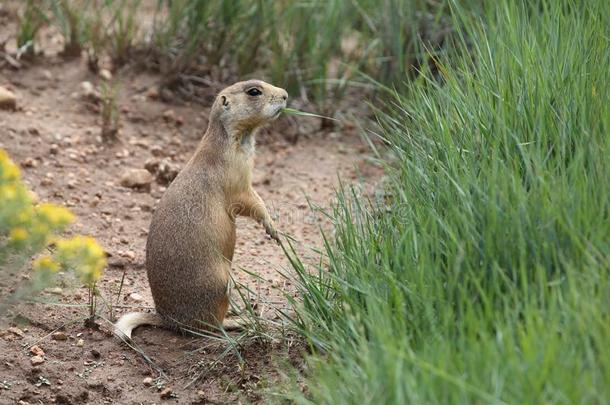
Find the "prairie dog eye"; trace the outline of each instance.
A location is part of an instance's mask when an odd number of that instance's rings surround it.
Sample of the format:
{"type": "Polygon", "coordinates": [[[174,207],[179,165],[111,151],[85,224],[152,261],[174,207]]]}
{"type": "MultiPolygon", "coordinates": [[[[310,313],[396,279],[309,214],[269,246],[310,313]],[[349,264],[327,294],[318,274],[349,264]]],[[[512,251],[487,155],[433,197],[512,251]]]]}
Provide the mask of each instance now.
{"type": "Polygon", "coordinates": [[[257,88],[252,88],[246,91],[246,93],[250,96],[254,96],[252,97],[259,96],[263,93],[257,88]]]}

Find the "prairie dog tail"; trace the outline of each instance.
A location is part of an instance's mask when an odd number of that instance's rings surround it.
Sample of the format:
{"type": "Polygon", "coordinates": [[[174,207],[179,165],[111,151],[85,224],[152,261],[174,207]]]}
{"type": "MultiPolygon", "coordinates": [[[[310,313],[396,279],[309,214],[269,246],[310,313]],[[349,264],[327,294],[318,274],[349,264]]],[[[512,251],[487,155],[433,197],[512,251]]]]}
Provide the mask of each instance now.
{"type": "Polygon", "coordinates": [[[164,324],[162,319],[157,313],[150,313],[132,312],[124,315],[115,323],[114,334],[123,339],[131,339],[132,330],[138,327],[144,325],[163,326],[164,324]]]}

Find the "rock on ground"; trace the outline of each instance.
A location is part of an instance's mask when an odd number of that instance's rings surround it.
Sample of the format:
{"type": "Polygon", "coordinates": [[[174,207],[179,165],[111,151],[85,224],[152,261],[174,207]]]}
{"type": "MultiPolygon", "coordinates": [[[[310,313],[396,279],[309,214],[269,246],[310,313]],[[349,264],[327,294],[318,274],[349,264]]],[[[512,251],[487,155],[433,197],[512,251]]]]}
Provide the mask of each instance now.
{"type": "Polygon", "coordinates": [[[142,169],[132,169],[125,173],[120,180],[120,185],[124,187],[138,189],[144,189],[149,191],[153,178],[149,171],[142,169]]]}
{"type": "Polygon", "coordinates": [[[53,333],[52,336],[51,336],[53,340],[62,341],[64,341],[68,339],[68,337],[66,333],[61,331],[60,331],[53,333]]]}
{"type": "Polygon", "coordinates": [[[15,110],[17,106],[17,99],[15,94],[4,87],[0,86],[0,109],[11,110],[15,110]]]}

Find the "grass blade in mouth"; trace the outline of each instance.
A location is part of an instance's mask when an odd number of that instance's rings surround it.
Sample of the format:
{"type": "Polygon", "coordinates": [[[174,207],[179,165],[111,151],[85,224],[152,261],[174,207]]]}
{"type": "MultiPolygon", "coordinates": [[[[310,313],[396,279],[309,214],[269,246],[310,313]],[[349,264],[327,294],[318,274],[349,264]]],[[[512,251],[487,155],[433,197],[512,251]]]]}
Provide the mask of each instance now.
{"type": "Polygon", "coordinates": [[[334,118],[320,115],[312,113],[302,111],[291,108],[283,108],[282,107],[281,112],[292,115],[296,115],[303,116],[313,117],[331,120],[336,121],[340,121],[334,118]]]}

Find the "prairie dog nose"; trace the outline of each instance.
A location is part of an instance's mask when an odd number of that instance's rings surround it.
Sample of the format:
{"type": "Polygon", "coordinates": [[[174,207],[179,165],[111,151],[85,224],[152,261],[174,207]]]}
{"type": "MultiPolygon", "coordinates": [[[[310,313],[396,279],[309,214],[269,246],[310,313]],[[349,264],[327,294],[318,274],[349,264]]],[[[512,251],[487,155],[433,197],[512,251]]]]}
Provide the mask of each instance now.
{"type": "Polygon", "coordinates": [[[282,99],[280,100],[286,101],[288,98],[288,94],[286,90],[282,88],[278,87],[276,87],[274,88],[273,97],[275,98],[282,99]]]}

